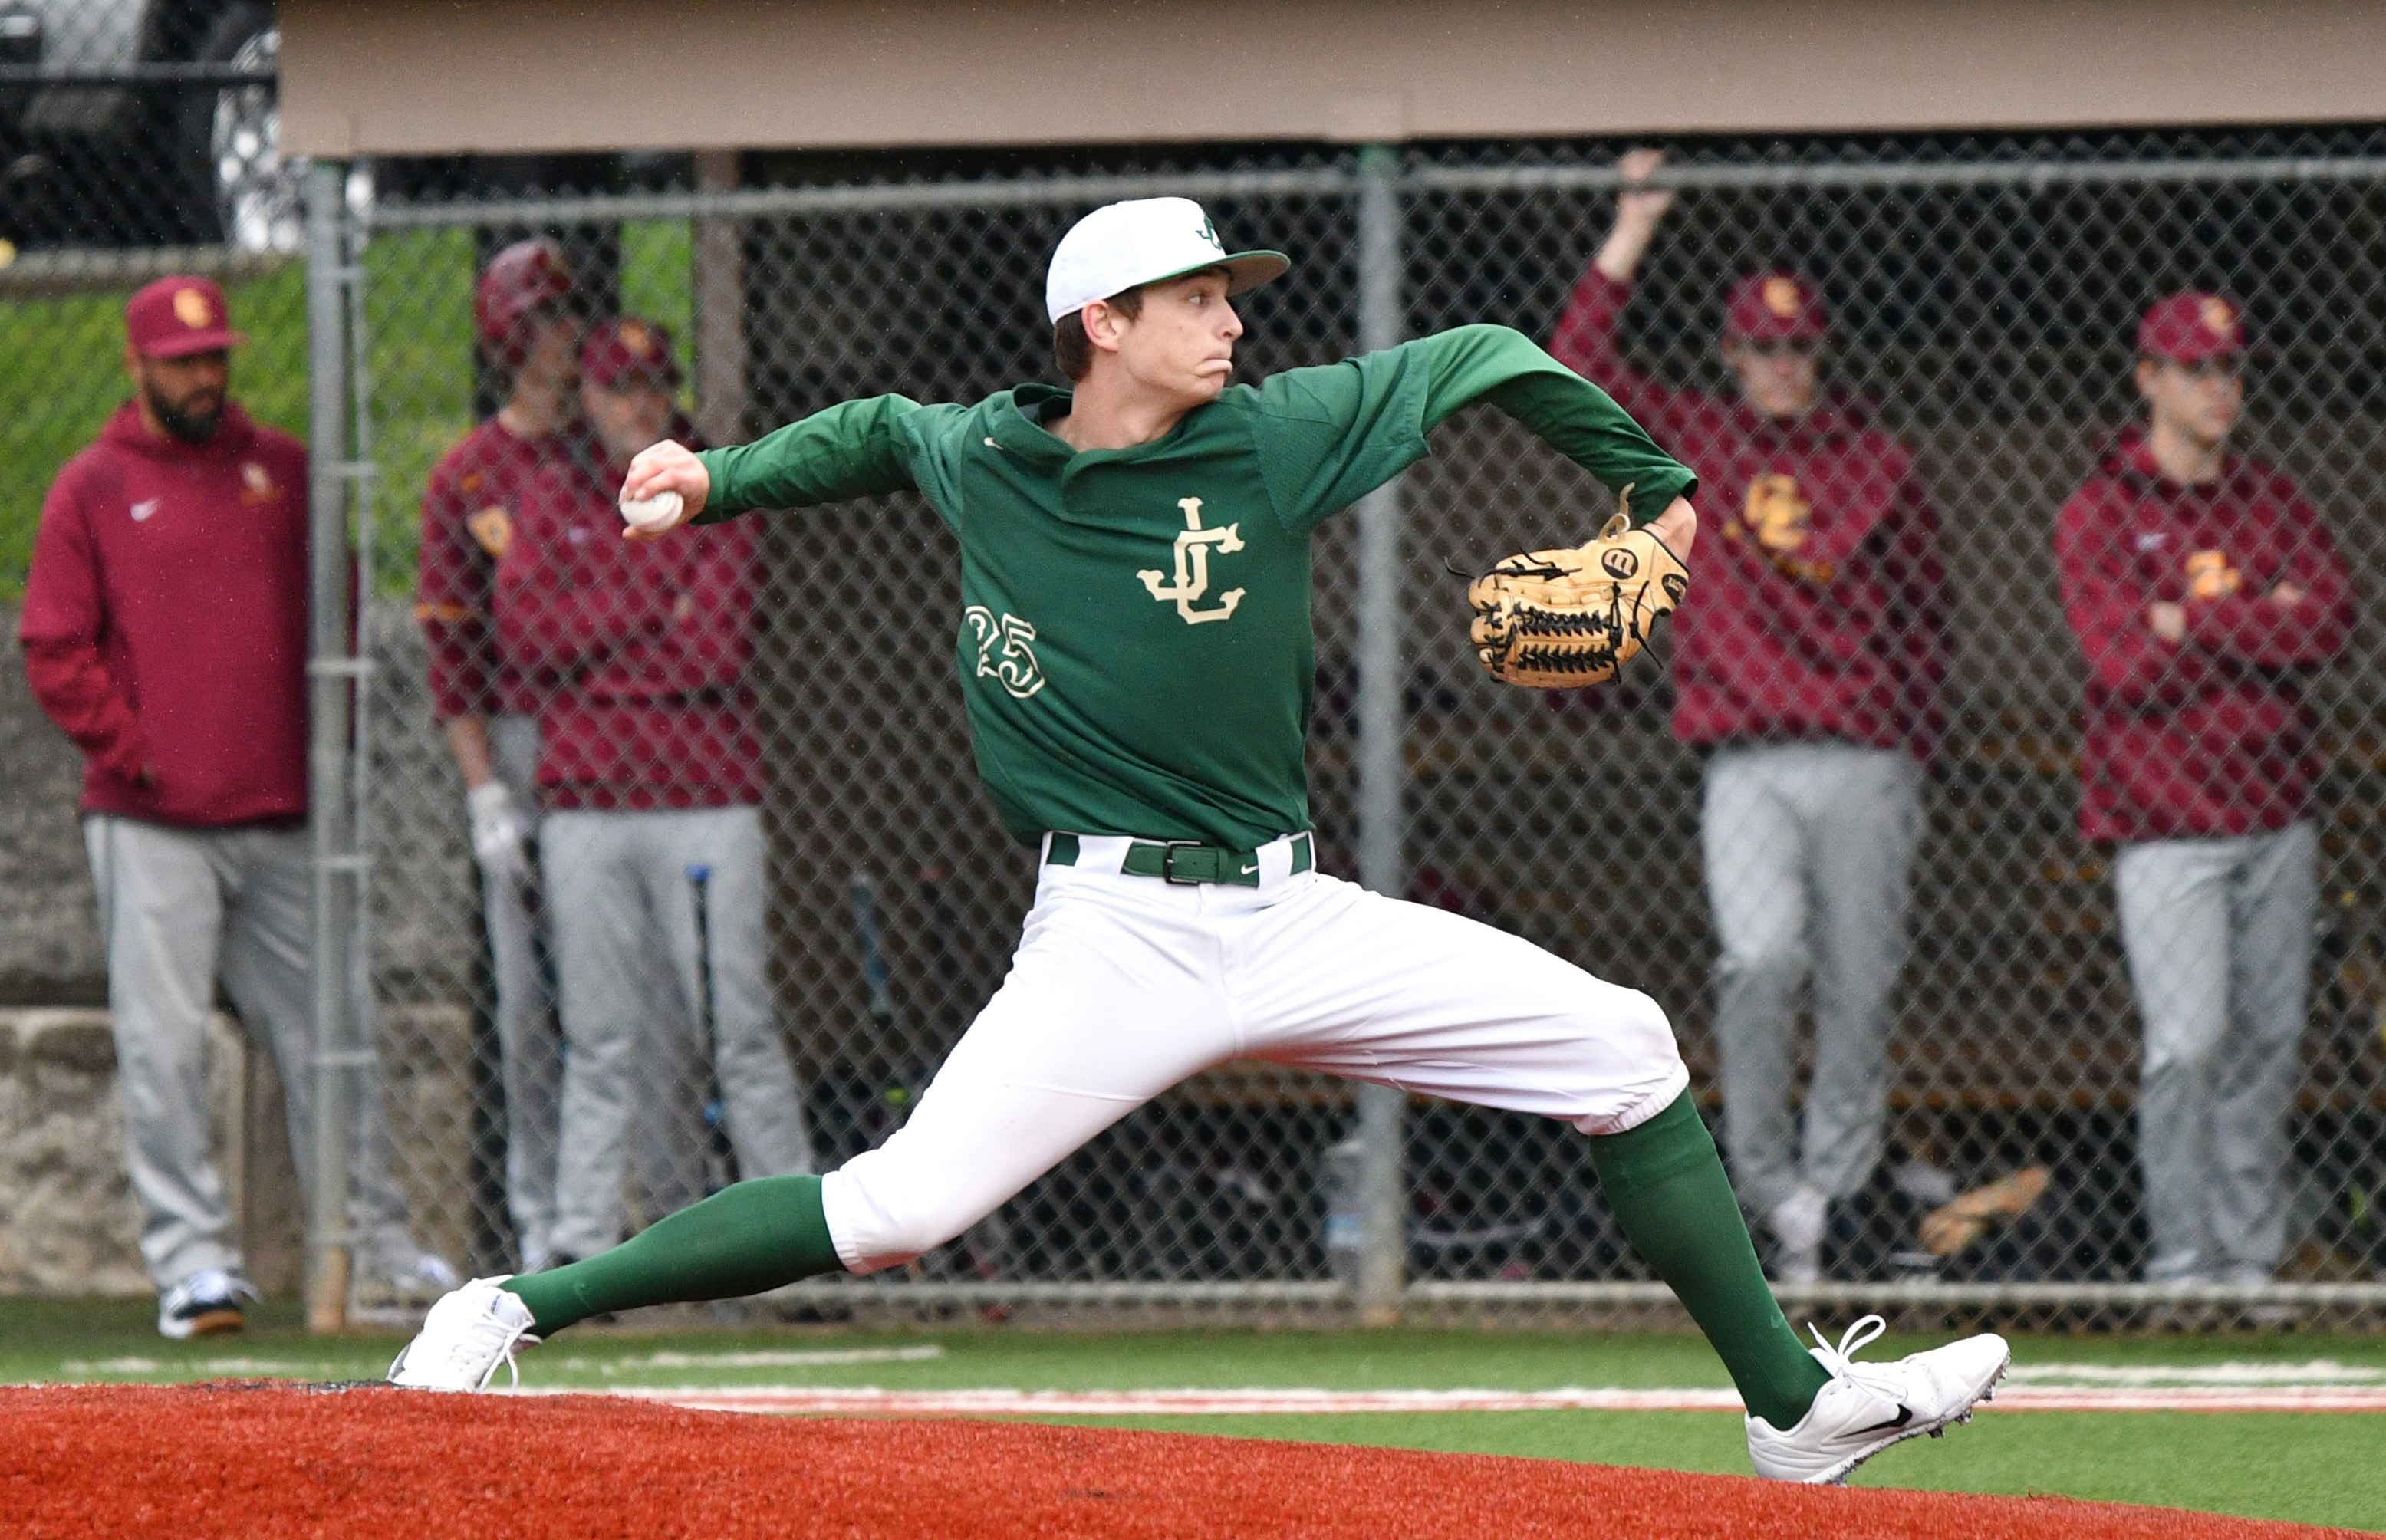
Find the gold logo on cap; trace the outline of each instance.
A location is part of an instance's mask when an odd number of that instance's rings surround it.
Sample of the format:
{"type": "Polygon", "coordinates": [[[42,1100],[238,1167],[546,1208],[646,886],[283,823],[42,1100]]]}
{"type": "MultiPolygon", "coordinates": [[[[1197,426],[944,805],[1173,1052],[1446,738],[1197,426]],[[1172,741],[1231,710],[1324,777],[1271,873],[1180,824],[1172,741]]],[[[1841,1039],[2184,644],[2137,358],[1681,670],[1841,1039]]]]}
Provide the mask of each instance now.
{"type": "Polygon", "coordinates": [[[634,319],[621,321],[616,333],[624,347],[641,358],[653,357],[656,346],[655,340],[647,328],[642,322],[634,319]]]}
{"type": "Polygon", "coordinates": [[[2191,552],[2186,557],[2184,565],[2190,594],[2197,599],[2215,600],[2227,597],[2236,593],[2242,583],[2242,573],[2232,566],[2226,551],[2214,549],[2191,552]]]}
{"type": "Polygon", "coordinates": [[[1802,307],[1803,297],[1800,285],[1790,277],[1775,276],[1765,279],[1761,289],[1761,299],[1768,310],[1777,318],[1787,319],[1795,318],[1802,307]]]}
{"type": "Polygon", "coordinates": [[[186,288],[176,291],[172,303],[173,313],[185,326],[195,330],[207,327],[214,319],[212,307],[206,294],[197,288],[186,288]]]}
{"type": "Polygon", "coordinates": [[[2206,329],[2216,334],[2225,335],[2232,330],[2237,319],[2235,308],[2226,300],[2216,297],[2207,297],[2203,302],[2201,308],[2201,319],[2206,329]]]}

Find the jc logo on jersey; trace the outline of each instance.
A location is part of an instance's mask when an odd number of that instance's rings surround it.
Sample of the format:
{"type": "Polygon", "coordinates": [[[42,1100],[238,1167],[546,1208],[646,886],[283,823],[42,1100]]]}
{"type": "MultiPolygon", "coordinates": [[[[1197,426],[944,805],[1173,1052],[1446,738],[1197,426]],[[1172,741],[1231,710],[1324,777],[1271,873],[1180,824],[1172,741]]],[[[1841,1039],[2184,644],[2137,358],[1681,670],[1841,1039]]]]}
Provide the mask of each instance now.
{"type": "Polygon", "coordinates": [[[1205,529],[1200,520],[1201,498],[1187,496],[1177,500],[1188,527],[1175,535],[1174,584],[1168,582],[1169,574],[1158,570],[1143,570],[1136,574],[1155,600],[1174,603],[1181,618],[1188,625],[1230,619],[1246,591],[1238,588],[1220,594],[1216,607],[1199,608],[1197,603],[1208,593],[1209,558],[1212,548],[1223,555],[1243,551],[1238,524],[1205,529]]]}

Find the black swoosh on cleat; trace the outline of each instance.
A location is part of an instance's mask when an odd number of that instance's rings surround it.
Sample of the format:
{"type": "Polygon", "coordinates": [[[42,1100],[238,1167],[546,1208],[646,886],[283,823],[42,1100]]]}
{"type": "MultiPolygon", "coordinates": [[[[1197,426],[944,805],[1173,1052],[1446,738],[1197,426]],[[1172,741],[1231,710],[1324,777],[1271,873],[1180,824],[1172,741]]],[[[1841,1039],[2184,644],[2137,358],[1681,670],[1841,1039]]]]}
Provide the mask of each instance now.
{"type": "Polygon", "coordinates": [[[1911,1408],[1901,1404],[1898,1415],[1894,1418],[1858,1431],[1859,1436],[1875,1433],[1895,1431],[1910,1424],[1915,1415],[1911,1408]]]}

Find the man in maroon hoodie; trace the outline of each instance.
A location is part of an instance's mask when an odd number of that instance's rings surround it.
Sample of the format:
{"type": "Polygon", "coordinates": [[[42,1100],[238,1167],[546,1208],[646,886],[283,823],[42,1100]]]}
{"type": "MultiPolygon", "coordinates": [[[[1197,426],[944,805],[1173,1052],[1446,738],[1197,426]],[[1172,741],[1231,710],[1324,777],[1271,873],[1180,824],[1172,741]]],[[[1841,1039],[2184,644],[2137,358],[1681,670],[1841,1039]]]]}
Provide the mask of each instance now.
{"type": "Polygon", "coordinates": [[[663,327],[630,317],[591,329],[581,357],[581,397],[596,442],[584,463],[543,467],[525,490],[513,543],[496,570],[498,638],[519,665],[557,681],[542,709],[539,784],[550,809],[541,829],[541,858],[552,903],[566,1057],[554,1248],[560,1258],[592,1257],[623,1239],[628,1148],[645,1100],[674,1101],[674,1071],[708,1014],[723,1119],[742,1177],[797,1174],[812,1169],[800,1095],[765,976],[767,887],[760,808],[765,784],[749,683],[760,557],[754,531],[725,523],[668,544],[628,543],[614,498],[632,456],[654,442],[692,432],[672,409],[680,374],[663,327]],[[667,954],[679,988],[666,1005],[672,1020],[650,1022],[646,958],[667,954]]]}
{"type": "Polygon", "coordinates": [[[490,940],[507,1129],[505,1186],[523,1272],[550,1266],[561,1057],[553,1008],[538,955],[535,880],[527,846],[537,823],[538,684],[498,645],[492,613],[496,569],[512,543],[524,491],[540,468],[584,449],[577,376],[583,326],[574,278],[557,242],[543,238],[517,242],[496,254],[475,285],[473,318],[483,351],[503,379],[503,403],[496,413],[452,446],[432,471],[423,499],[416,614],[428,644],[430,695],[464,782],[471,847],[480,871],[484,924],[490,940]]]}
{"type": "MultiPolygon", "coordinates": [[[[1775,1277],[1792,1283],[1817,1279],[1831,1207],[1862,1190],[1882,1154],[1890,998],[1903,958],[1907,882],[1922,823],[1921,785],[1939,734],[1938,691],[1945,673],[1945,612],[1935,511],[1910,449],[1868,426],[1852,405],[1826,403],[1818,368],[1829,328],[1824,298],[1807,278],[1778,269],[1746,276],[1730,292],[1721,353],[1739,387],[1727,396],[1663,386],[1627,363],[1616,344],[1617,321],[1672,193],[1626,188],[1613,230],[1578,285],[1551,344],[1551,353],[1601,386],[1696,472],[1723,521],[1674,624],[1675,735],[1710,750],[1702,827],[1707,878],[1720,941],[1717,1018],[1727,1152],[1741,1199],[1771,1233],[1775,1277]],[[1789,1108],[1798,995],[1814,975],[1816,1050],[1801,1141],[1789,1108]]],[[[1628,182],[1647,177],[1660,157],[1636,150],[1621,162],[1628,182]]]]}
{"type": "MultiPolygon", "coordinates": [[[[302,1182],[311,1183],[313,878],[308,819],[308,529],[307,451],[289,436],[257,426],[228,398],[229,350],[245,339],[230,329],[221,291],[205,278],[168,277],[141,289],[127,304],[125,365],[136,393],[53,483],[44,503],[20,626],[28,676],[37,700],[87,757],[82,809],[104,929],[132,1184],[144,1210],[142,1253],[160,1296],[159,1331],[171,1338],[239,1328],[248,1284],[211,1147],[202,1042],[219,981],[255,1043],[276,1057],[285,1091],[291,1145],[302,1182]]],[[[377,1095],[365,1096],[351,1186],[364,1270],[415,1287],[451,1287],[453,1270],[413,1244],[380,1138],[377,1095]]]]}
{"type": "Polygon", "coordinates": [[[2300,1075],[2317,887],[2317,835],[2310,802],[2319,766],[2304,681],[2344,651],[2354,617],[2351,580],[2319,516],[2285,473],[2226,449],[2244,399],[2245,331],[2237,306],[2217,294],[2185,292],[2154,305],[2139,325],[2135,382],[2148,417],[2116,435],[2061,514],[2055,537],[2066,609],[2088,665],[2081,767],[2083,834],[2116,845],[2116,879],[2122,933],[2146,1036],[2138,1108],[2154,1282],[2248,1283],[2267,1282],[2283,1255],[2288,1108],[2300,1075]]]}

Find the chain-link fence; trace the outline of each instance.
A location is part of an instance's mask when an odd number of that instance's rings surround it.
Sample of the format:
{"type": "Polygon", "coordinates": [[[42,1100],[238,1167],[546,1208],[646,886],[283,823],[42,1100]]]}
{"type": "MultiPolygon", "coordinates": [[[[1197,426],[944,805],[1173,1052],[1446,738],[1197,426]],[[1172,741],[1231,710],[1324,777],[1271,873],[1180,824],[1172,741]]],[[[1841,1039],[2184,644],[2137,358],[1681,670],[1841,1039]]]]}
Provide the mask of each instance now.
{"type": "MultiPolygon", "coordinates": [[[[2383,651],[2361,612],[2386,587],[2378,273],[2386,135],[2342,133],[1694,144],[1676,150],[1620,225],[1614,146],[1188,154],[1171,159],[699,157],[696,191],[461,204],[380,199],[352,180],[346,262],[368,528],[364,945],[396,1158],[423,1236],[486,1271],[641,1223],[738,1171],[829,1167],[887,1135],[1004,971],[1035,876],[977,789],[953,669],[958,559],[936,513],[910,495],[741,522],[647,558],[618,556],[610,498],[627,446],[653,423],[729,443],[856,394],[961,401],[1052,372],[1040,283],[1053,243],[1089,207],[1149,193],[1199,196],[1229,241],[1292,252],[1293,274],[1242,301],[1244,379],[1473,320],[1517,326],[1607,386],[1704,479],[1693,595],[1661,657],[1603,689],[1551,696],[1491,684],[1464,648],[1459,564],[1588,536],[1610,501],[1590,480],[1488,408],[1440,429],[1433,459],[1319,537],[1312,775],[1321,866],[1514,932],[1665,1005],[1785,1292],[2113,1320],[2201,1300],[2208,1321],[2377,1307],[2386,1179],[2383,651]],[[476,338],[475,282],[510,244],[543,235],[574,274],[570,299],[476,338]],[[502,827],[469,815],[458,716],[486,722],[491,768],[538,825],[527,883],[508,876],[502,827]],[[554,1106],[564,1055],[610,1064],[609,1097],[554,1106]],[[557,324],[591,348],[577,385],[534,353],[557,324]],[[2170,317],[2141,366],[2141,313],[2185,292],[2170,317]]],[[[964,1237],[888,1279],[790,1290],[804,1308],[1168,1302],[1336,1309],[1358,1293],[1414,1309],[1653,1303],[1570,1130],[1524,1117],[1393,1096],[1238,1061],[1136,1111],[964,1237]]]]}

